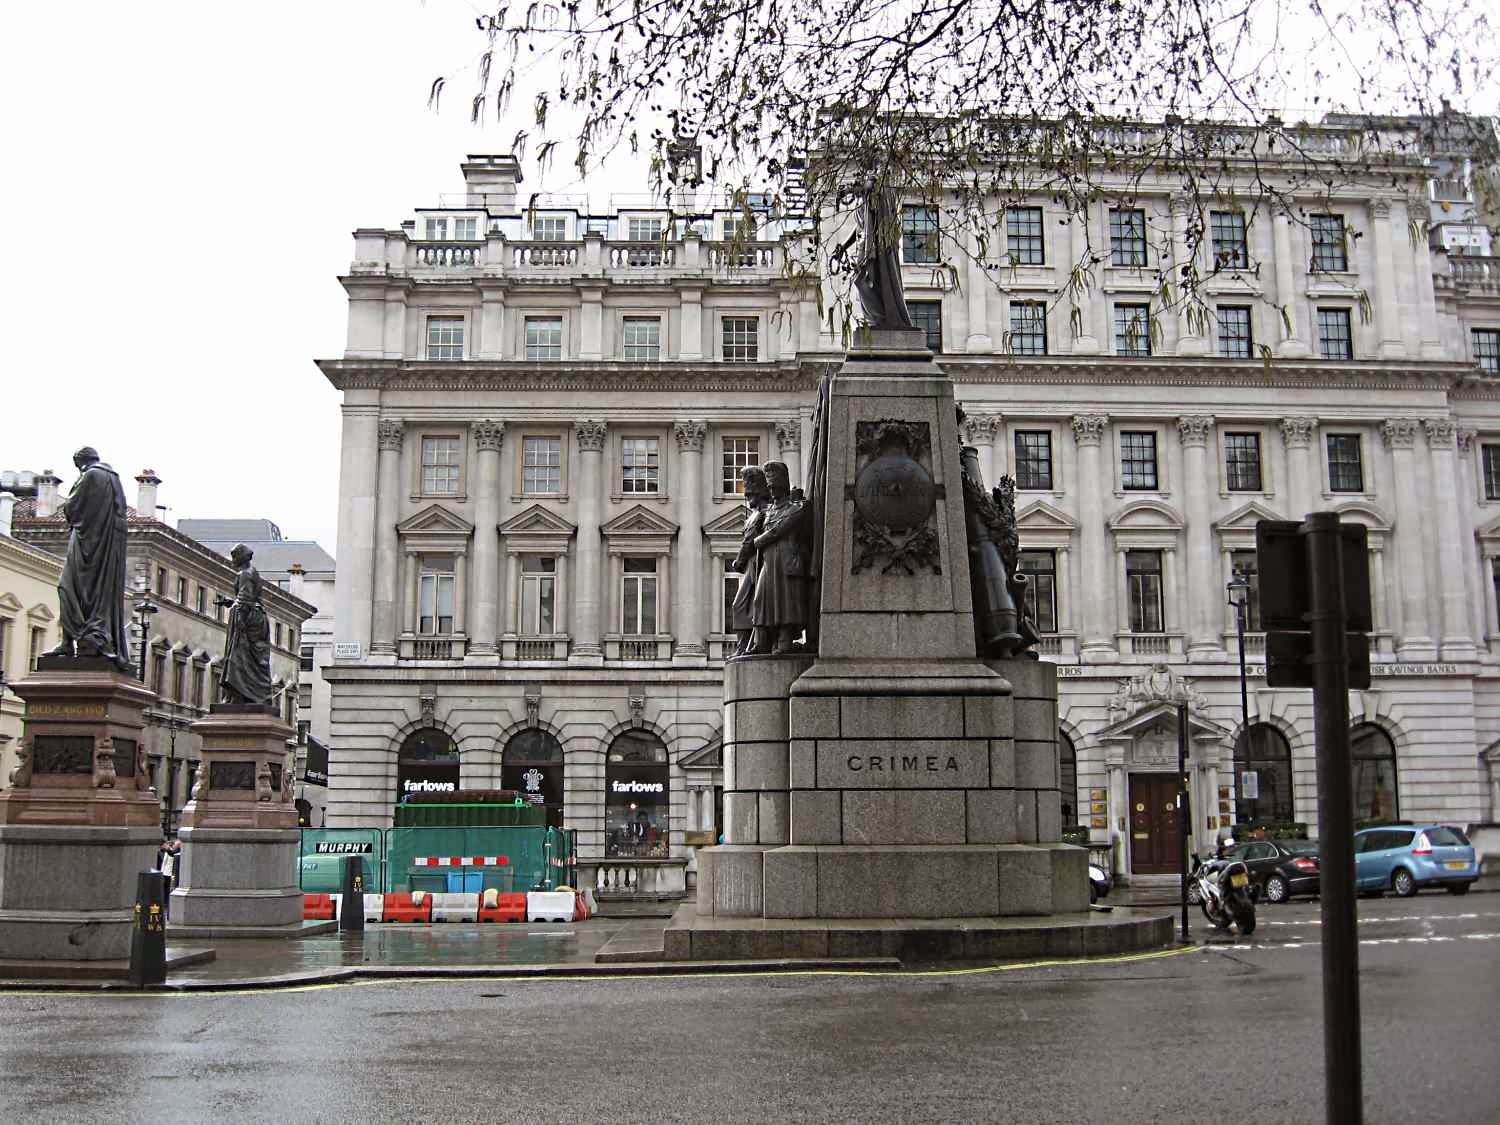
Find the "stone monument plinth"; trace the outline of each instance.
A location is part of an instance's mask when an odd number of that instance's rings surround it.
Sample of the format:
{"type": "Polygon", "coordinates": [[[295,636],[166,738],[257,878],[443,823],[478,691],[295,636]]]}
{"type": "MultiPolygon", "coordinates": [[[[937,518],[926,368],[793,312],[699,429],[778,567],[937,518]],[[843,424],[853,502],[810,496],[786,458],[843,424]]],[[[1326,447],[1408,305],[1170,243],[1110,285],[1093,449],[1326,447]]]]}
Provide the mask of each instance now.
{"type": "Polygon", "coordinates": [[[145,709],[156,697],[137,680],[120,672],[112,660],[100,657],[43,656],[36,672],[8,687],[26,701],[20,766],[11,773],[11,787],[0,793],[0,959],[35,961],[112,961],[128,958],[137,872],[152,869],[160,839],[160,807],[150,784],[141,737],[145,709]]]}
{"type": "Polygon", "coordinates": [[[300,835],[293,803],[288,743],[296,734],[269,706],[250,704],[215,704],[208,715],[189,728],[202,738],[201,759],[191,797],[182,814],[182,866],[177,888],[172,892],[170,915],[173,932],[185,936],[233,936],[237,933],[303,933],[298,867],[300,835]]]}

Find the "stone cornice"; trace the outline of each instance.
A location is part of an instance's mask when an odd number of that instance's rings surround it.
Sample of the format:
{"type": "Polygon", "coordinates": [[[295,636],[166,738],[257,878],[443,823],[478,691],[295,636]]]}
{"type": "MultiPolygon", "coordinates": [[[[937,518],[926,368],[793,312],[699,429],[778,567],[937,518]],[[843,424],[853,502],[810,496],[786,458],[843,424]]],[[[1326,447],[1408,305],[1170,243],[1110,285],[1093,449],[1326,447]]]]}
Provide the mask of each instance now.
{"type": "Polygon", "coordinates": [[[780,390],[815,391],[820,370],[814,365],[792,361],[754,364],[726,363],[635,364],[622,362],[568,361],[545,364],[518,361],[443,363],[351,359],[316,361],[331,384],[338,389],[470,391],[492,389],[542,392],[621,391],[705,392],[780,390]]]}
{"type": "Polygon", "coordinates": [[[1473,369],[1450,363],[1368,363],[1275,360],[1271,364],[1192,358],[1160,357],[1142,361],[1122,360],[1112,356],[1060,356],[1022,361],[1000,356],[987,357],[942,355],[940,364],[959,386],[991,384],[1018,385],[1100,385],[1184,387],[1211,386],[1282,388],[1448,390],[1473,369]]]}
{"type": "Polygon", "coordinates": [[[0,570],[7,570],[23,574],[46,583],[55,584],[60,578],[64,563],[63,557],[8,535],[0,534],[0,570]]]}

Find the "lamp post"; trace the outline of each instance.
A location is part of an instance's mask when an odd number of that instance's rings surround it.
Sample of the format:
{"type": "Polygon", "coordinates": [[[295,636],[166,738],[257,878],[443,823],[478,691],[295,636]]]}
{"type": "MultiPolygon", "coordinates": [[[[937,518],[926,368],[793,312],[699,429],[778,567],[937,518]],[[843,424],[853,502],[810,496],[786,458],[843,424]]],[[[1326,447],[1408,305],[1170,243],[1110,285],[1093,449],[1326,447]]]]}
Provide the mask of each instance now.
{"type": "Polygon", "coordinates": [[[144,685],[146,681],[146,667],[150,617],[160,609],[151,599],[148,592],[142,592],[136,602],[134,612],[140,632],[139,679],[144,685]]]}
{"type": "MultiPolygon", "coordinates": [[[[1238,742],[1245,746],[1246,753],[1245,757],[1248,762],[1248,732],[1249,722],[1245,642],[1246,624],[1251,588],[1250,582],[1243,572],[1236,571],[1227,586],[1228,602],[1236,611],[1241,712],[1242,723],[1238,742]]],[[[1258,812],[1258,799],[1252,798],[1250,802],[1250,819],[1254,821],[1258,812]]],[[[1241,779],[1236,777],[1236,791],[1238,794],[1241,779]]]]}

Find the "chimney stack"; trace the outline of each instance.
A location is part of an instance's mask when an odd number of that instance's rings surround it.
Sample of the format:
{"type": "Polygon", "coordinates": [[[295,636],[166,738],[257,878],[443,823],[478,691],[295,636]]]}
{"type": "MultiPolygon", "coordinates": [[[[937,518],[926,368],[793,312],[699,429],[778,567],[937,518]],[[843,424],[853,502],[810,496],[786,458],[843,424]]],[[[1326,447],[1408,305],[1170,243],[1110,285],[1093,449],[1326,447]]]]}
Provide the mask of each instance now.
{"type": "Polygon", "coordinates": [[[0,535],[12,535],[12,523],[15,498],[14,494],[8,491],[0,492],[0,535]]]}
{"type": "Polygon", "coordinates": [[[300,598],[304,596],[305,569],[300,563],[294,562],[289,565],[288,570],[289,577],[288,592],[294,596],[300,598]]]}
{"type": "Polygon", "coordinates": [[[466,186],[466,201],[469,206],[483,206],[492,214],[507,214],[516,212],[517,186],[523,179],[518,161],[511,155],[477,155],[471,154],[461,166],[466,186]]]}
{"type": "Polygon", "coordinates": [[[60,478],[50,469],[46,469],[35,478],[36,498],[34,513],[37,518],[46,518],[54,516],[58,510],[58,497],[60,478]]]}
{"type": "Polygon", "coordinates": [[[161,482],[152,469],[146,468],[135,479],[138,484],[136,510],[139,517],[151,519],[157,519],[157,489],[161,482]]]}

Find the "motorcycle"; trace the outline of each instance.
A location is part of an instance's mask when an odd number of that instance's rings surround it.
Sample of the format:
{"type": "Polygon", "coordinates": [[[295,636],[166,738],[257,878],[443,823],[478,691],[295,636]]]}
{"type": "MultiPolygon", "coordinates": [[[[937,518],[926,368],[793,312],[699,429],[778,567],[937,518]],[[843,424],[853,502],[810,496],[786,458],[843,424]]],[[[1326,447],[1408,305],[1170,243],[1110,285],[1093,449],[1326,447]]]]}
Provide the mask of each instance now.
{"type": "Polygon", "coordinates": [[[1241,860],[1209,859],[1199,863],[1192,875],[1189,887],[1189,900],[1198,902],[1206,918],[1217,929],[1226,929],[1231,925],[1237,926],[1241,935],[1249,936],[1256,927],[1255,897],[1248,868],[1241,860]]]}
{"type": "Polygon", "coordinates": [[[1091,862],[1088,865],[1089,893],[1090,906],[1108,894],[1112,884],[1111,877],[1102,866],[1091,862]]]}

